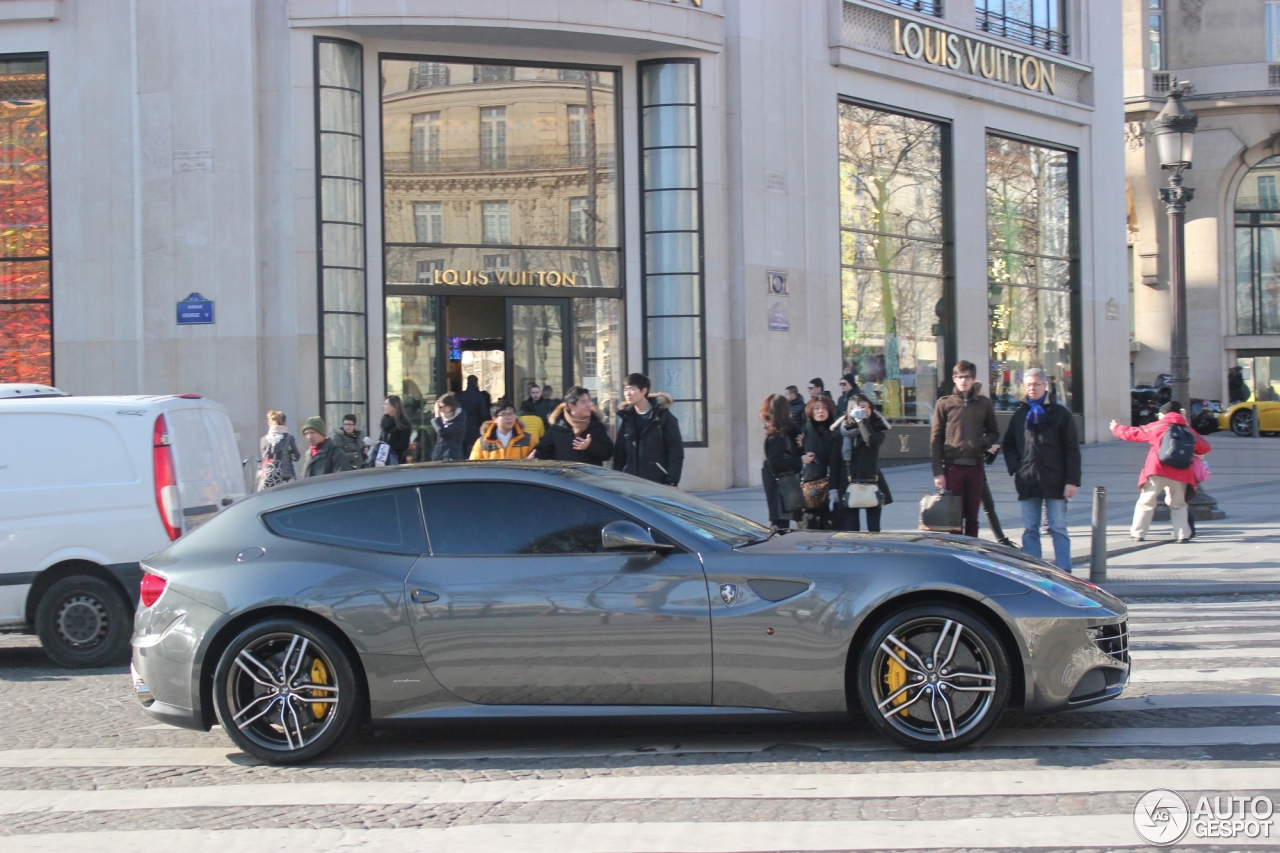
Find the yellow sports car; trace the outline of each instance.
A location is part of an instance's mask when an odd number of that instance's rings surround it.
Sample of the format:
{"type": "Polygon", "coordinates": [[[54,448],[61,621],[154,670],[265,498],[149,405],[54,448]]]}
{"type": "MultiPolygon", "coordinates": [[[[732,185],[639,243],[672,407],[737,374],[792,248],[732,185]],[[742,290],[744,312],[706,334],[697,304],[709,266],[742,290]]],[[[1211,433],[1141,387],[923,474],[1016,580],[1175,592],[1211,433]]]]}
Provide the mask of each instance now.
{"type": "MultiPolygon", "coordinates": [[[[1240,436],[1251,436],[1254,402],[1242,402],[1229,407],[1217,417],[1219,429],[1229,430],[1240,436]]],[[[1260,433],[1280,432],[1280,401],[1264,401],[1257,403],[1260,433]]]]}

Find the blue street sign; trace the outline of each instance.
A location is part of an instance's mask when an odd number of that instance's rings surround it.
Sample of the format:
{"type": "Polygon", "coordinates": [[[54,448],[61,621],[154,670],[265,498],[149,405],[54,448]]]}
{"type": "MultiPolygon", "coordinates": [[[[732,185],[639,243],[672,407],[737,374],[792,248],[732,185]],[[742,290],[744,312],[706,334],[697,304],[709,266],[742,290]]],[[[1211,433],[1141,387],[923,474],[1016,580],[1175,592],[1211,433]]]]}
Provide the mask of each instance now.
{"type": "Polygon", "coordinates": [[[214,324],[214,304],[212,300],[206,299],[198,293],[191,293],[187,298],[177,303],[177,324],[181,325],[194,324],[214,324]]]}

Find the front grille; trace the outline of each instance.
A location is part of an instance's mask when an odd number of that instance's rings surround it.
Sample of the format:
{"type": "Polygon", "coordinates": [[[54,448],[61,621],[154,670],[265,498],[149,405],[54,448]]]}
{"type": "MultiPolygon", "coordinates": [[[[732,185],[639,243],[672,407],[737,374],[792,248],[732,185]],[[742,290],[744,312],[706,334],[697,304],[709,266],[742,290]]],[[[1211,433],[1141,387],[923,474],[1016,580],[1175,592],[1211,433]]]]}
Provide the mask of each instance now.
{"type": "Polygon", "coordinates": [[[1101,626],[1091,629],[1089,633],[1094,644],[1105,654],[1119,663],[1126,664],[1130,663],[1129,652],[1129,635],[1126,621],[1121,623],[1101,626]]]}

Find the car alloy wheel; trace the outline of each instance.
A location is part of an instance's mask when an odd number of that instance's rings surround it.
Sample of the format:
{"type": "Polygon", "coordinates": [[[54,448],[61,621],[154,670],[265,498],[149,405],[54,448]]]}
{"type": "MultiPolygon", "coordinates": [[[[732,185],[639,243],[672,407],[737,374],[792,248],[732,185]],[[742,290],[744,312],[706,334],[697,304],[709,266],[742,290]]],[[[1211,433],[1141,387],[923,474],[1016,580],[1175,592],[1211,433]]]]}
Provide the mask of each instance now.
{"type": "Polygon", "coordinates": [[[857,677],[858,696],[862,709],[878,730],[899,743],[919,751],[944,751],[961,748],[981,738],[998,720],[1008,702],[1010,676],[1004,648],[985,622],[970,612],[946,605],[923,605],[902,610],[880,623],[860,653],[857,677]]]}
{"type": "Polygon", "coordinates": [[[213,679],[216,712],[222,727],[243,751],[270,763],[285,764],[309,761],[340,744],[352,727],[355,709],[362,706],[358,685],[346,652],[329,635],[300,620],[284,619],[261,622],[243,631],[222,653],[213,679]]]}
{"type": "Polygon", "coordinates": [[[1230,424],[1232,432],[1241,437],[1248,437],[1252,436],[1252,425],[1253,413],[1251,409],[1239,410],[1232,415],[1230,420],[1230,424]]]}

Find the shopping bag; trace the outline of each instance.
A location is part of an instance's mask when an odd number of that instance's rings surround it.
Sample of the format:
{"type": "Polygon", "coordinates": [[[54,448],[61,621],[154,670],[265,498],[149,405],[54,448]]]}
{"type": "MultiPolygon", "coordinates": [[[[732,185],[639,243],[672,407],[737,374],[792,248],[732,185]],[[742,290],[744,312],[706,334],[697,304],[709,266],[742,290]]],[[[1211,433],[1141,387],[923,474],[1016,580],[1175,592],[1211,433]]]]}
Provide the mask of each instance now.
{"type": "Polygon", "coordinates": [[[963,505],[960,497],[944,490],[938,493],[924,496],[920,501],[920,511],[919,530],[952,533],[960,533],[962,529],[963,505]]]}

